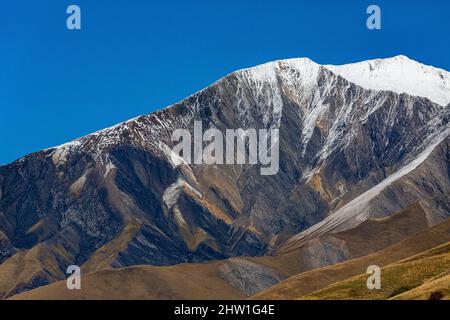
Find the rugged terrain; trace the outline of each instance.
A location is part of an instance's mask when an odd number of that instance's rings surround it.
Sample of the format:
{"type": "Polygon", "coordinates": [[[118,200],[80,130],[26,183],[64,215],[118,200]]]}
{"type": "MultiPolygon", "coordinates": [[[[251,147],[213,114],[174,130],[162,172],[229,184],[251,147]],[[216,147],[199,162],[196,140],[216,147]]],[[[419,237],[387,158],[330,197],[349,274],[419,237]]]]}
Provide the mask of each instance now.
{"type": "Polygon", "coordinates": [[[201,298],[198,279],[213,279],[207,293],[217,291],[215,298],[233,298],[253,295],[289,277],[378,252],[447,221],[450,213],[450,76],[447,71],[422,65],[403,56],[342,66],[321,66],[308,59],[283,60],[232,73],[207,88],[168,108],[131,120],[60,146],[32,154],[0,168],[0,297],[7,298],[28,290],[65,279],[67,265],[80,264],[88,282],[100,287],[99,283],[125,280],[141,282],[142,291],[130,292],[97,291],[88,297],[201,298]],[[203,129],[280,129],[280,170],[275,176],[261,176],[259,165],[190,165],[173,159],[171,135],[174,130],[184,128],[192,131],[194,121],[202,121],[203,129]],[[179,283],[187,277],[185,290],[179,283]],[[156,292],[148,288],[154,285],[161,289],[156,292]]]}
{"type": "MultiPolygon", "coordinates": [[[[85,276],[82,281],[83,285],[82,290],[67,291],[65,280],[14,296],[13,299],[90,299],[237,299],[248,297],[255,299],[297,299],[304,298],[309,294],[341,281],[365,273],[367,266],[375,263],[382,267],[421,253],[450,242],[450,219],[437,225],[415,234],[389,246],[367,255],[325,267],[305,270],[305,251],[309,251],[310,247],[306,245],[298,250],[285,255],[251,258],[235,258],[213,262],[197,264],[184,264],[166,267],[141,266],[95,272],[85,276]],[[232,268],[236,272],[227,272],[232,268]]],[[[366,237],[353,240],[354,244],[361,243],[365,246],[366,237]]],[[[374,233],[368,241],[373,242],[383,234],[374,233]]],[[[371,291],[359,289],[360,294],[366,294],[365,298],[370,298],[371,291]]],[[[354,238],[372,222],[351,234],[354,238]]],[[[440,267],[449,269],[449,265],[443,261],[440,267]]],[[[367,277],[361,276],[362,281],[357,284],[365,283],[367,277]]],[[[397,281],[397,288],[407,284],[397,281]]],[[[448,289],[449,282],[442,285],[448,289]]],[[[409,283],[409,289],[415,288],[409,283]]],[[[331,262],[324,261],[324,265],[331,262]]],[[[428,299],[429,295],[422,298],[428,299]]]]}

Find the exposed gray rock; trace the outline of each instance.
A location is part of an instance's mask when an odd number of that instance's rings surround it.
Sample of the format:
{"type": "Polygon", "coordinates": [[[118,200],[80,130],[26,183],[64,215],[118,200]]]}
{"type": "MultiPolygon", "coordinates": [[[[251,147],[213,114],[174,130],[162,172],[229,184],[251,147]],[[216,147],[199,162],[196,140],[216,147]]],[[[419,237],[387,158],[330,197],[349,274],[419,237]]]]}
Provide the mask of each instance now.
{"type": "Polygon", "coordinates": [[[0,263],[1,263],[13,255],[16,251],[16,250],[8,239],[0,232],[0,263]]]}
{"type": "Polygon", "coordinates": [[[230,285],[240,290],[249,296],[253,295],[268,288],[273,285],[283,280],[283,277],[274,270],[263,265],[239,258],[231,258],[219,268],[222,276],[230,285]]]}
{"type": "Polygon", "coordinates": [[[308,242],[308,246],[303,247],[306,249],[300,251],[300,259],[303,263],[304,267],[304,270],[310,270],[323,267],[341,262],[351,258],[351,255],[346,245],[345,241],[332,236],[329,236],[324,239],[316,238],[308,242]]]}

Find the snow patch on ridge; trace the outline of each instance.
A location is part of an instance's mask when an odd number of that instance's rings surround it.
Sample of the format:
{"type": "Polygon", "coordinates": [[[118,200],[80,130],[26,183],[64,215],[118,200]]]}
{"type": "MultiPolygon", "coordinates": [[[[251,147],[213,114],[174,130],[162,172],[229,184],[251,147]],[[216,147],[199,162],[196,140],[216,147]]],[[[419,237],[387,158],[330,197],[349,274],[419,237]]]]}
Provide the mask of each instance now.
{"type": "Polygon", "coordinates": [[[199,197],[201,197],[201,193],[194,188],[181,178],[180,178],[165,190],[163,196],[163,200],[166,205],[169,209],[173,207],[176,204],[181,193],[184,189],[188,189],[194,193],[199,197]]]}
{"type": "Polygon", "coordinates": [[[60,164],[64,164],[67,160],[67,157],[71,150],[81,145],[81,143],[78,139],[74,141],[70,142],[59,146],[54,148],[55,149],[51,156],[53,162],[56,166],[60,164]]]}
{"type": "Polygon", "coordinates": [[[415,96],[425,97],[438,104],[445,106],[450,103],[450,73],[445,70],[421,64],[405,56],[401,55],[392,58],[371,60],[362,62],[337,66],[333,65],[325,65],[324,67],[337,74],[349,81],[367,89],[392,91],[400,94],[405,93],[415,96]]]}
{"type": "Polygon", "coordinates": [[[236,94],[239,98],[237,108],[242,120],[249,122],[247,118],[248,110],[252,107],[253,102],[248,101],[244,98],[246,89],[250,87],[257,108],[266,108],[260,111],[263,116],[263,123],[265,127],[270,123],[270,128],[280,128],[283,104],[281,90],[289,90],[294,93],[300,93],[304,96],[298,99],[309,98],[317,87],[317,79],[321,66],[309,59],[305,58],[298,58],[271,62],[251,68],[241,70],[236,72],[236,76],[240,79],[236,94]]]}

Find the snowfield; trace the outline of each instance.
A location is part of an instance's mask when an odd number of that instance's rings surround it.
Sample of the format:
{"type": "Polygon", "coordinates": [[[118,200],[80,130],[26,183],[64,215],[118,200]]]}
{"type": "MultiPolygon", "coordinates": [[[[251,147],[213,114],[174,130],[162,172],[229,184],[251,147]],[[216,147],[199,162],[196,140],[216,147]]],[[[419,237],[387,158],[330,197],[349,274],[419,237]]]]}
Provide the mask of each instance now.
{"type": "Polygon", "coordinates": [[[336,74],[341,76],[347,80],[356,84],[366,89],[392,91],[400,94],[405,93],[415,96],[425,97],[438,104],[445,106],[450,103],[450,73],[442,69],[424,65],[408,58],[408,57],[401,55],[392,58],[371,60],[362,62],[338,66],[330,65],[326,65],[325,67],[336,74]]]}

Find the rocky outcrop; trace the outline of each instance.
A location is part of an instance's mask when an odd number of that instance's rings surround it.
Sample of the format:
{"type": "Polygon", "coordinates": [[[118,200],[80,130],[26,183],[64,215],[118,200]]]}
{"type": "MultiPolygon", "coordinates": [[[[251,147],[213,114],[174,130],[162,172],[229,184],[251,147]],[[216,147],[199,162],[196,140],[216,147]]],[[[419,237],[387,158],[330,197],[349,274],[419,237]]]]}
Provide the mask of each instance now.
{"type": "Polygon", "coordinates": [[[227,283],[243,292],[248,296],[255,294],[272,286],[273,285],[278,283],[283,280],[283,277],[274,270],[260,264],[243,259],[237,258],[231,258],[224,264],[219,267],[220,272],[222,276],[227,283]]]}

